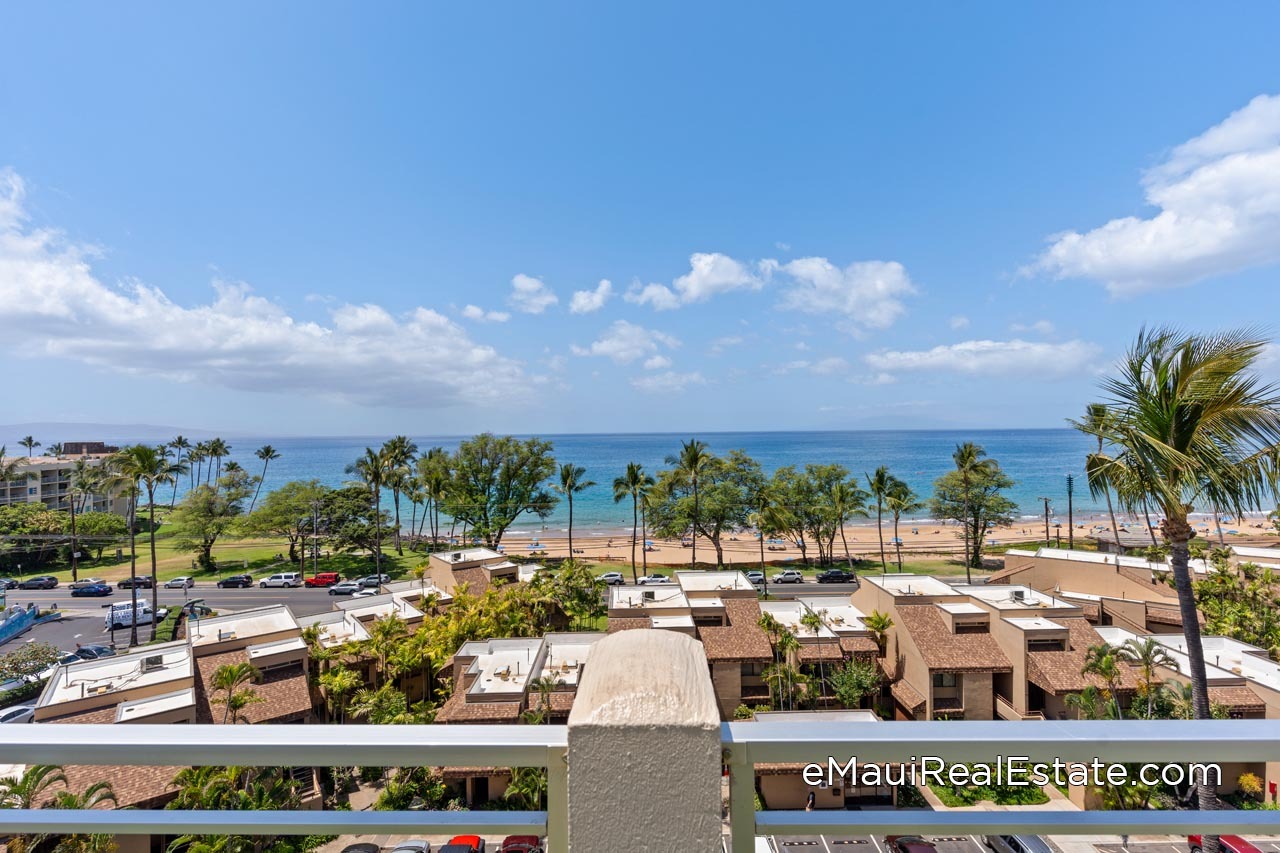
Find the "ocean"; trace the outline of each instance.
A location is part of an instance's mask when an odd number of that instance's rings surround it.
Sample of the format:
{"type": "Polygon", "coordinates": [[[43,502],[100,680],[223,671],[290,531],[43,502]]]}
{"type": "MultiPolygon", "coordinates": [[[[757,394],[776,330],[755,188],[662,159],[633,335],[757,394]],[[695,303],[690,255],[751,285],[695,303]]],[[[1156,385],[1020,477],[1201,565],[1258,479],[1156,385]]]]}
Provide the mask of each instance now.
{"type": "MultiPolygon", "coordinates": [[[[757,459],[767,473],[787,464],[802,467],[808,463],[840,463],[860,477],[883,464],[926,499],[931,493],[934,480],[952,468],[951,454],[959,442],[975,441],[1017,482],[1008,494],[1027,518],[1043,518],[1043,497],[1050,497],[1052,517],[1067,516],[1067,474],[1076,475],[1074,504],[1077,520],[1105,511],[1105,504],[1092,501],[1084,481],[1084,461],[1095,440],[1069,429],[1033,430],[778,432],[707,433],[695,435],[719,455],[738,448],[757,459]]],[[[664,468],[666,456],[677,453],[687,434],[656,434],[542,435],[553,444],[557,461],[578,463],[598,485],[575,497],[575,532],[610,535],[630,528],[631,502],[613,503],[611,484],[631,460],[642,464],[652,474],[664,468]]],[[[386,436],[325,438],[229,438],[233,458],[253,474],[261,471],[261,462],[252,455],[256,448],[271,443],[281,456],[270,464],[263,487],[264,493],[290,480],[314,479],[334,487],[348,481],[343,469],[361,455],[367,446],[379,447],[386,436]]],[[[561,532],[568,522],[564,500],[545,522],[527,515],[514,525],[511,532],[561,532]]],[[[433,446],[455,449],[463,437],[413,436],[421,451],[433,446]]],[[[402,521],[408,526],[410,509],[402,500],[402,521]]]]}

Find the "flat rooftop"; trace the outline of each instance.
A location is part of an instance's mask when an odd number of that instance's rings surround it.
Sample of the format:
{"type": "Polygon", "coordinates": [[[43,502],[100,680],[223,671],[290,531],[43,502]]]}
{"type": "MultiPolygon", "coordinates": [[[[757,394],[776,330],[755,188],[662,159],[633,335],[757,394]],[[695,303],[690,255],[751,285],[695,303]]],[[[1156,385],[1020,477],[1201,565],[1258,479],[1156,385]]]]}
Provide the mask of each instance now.
{"type": "Polygon", "coordinates": [[[360,620],[345,610],[335,610],[330,612],[304,618],[303,624],[309,626],[318,626],[320,630],[320,645],[325,648],[331,648],[352,642],[368,639],[368,631],[360,620]]]}
{"type": "MultiPolygon", "coordinates": [[[[1115,626],[1095,626],[1095,630],[1104,641],[1113,646],[1119,646],[1131,639],[1143,639],[1145,635],[1139,635],[1126,629],[1115,626]]],[[[1241,676],[1213,664],[1212,659],[1206,649],[1206,676],[1209,683],[1239,683],[1241,676]]],[[[1148,635],[1165,646],[1176,663],[1178,671],[1185,676],[1189,671],[1189,659],[1181,650],[1165,643],[1164,639],[1173,639],[1175,635],[1148,635]]]]}
{"type": "Polygon", "coordinates": [[[911,575],[862,576],[862,581],[876,586],[897,597],[908,596],[955,596],[962,595],[953,586],[931,576],[911,575]]]}
{"type": "Polygon", "coordinates": [[[474,547],[454,551],[434,553],[430,556],[450,563],[454,562],[465,563],[493,560],[505,561],[506,557],[501,553],[485,547],[474,547]]]}
{"type": "Polygon", "coordinates": [[[513,693],[523,693],[531,679],[536,677],[541,664],[544,641],[540,638],[521,639],[494,639],[464,643],[456,656],[473,659],[465,673],[476,676],[467,691],[468,696],[483,697],[490,695],[513,693]]]}
{"type": "Polygon", "coordinates": [[[604,637],[604,633],[560,633],[545,635],[546,653],[542,674],[554,677],[565,685],[576,686],[581,676],[582,668],[589,656],[594,644],[604,637]]]}
{"type": "Polygon", "coordinates": [[[1043,617],[1008,617],[1003,620],[1025,632],[1050,631],[1067,631],[1066,627],[1043,617]]]}
{"type": "Polygon", "coordinates": [[[49,679],[37,703],[40,708],[90,697],[153,686],[172,681],[193,678],[192,654],[185,641],[178,641],[154,645],[130,653],[60,666],[49,679]]]}
{"type": "Polygon", "coordinates": [[[754,713],[754,720],[760,722],[801,722],[805,721],[820,722],[880,722],[879,718],[875,712],[868,710],[821,710],[803,711],[763,711],[754,713]]]}
{"type": "Polygon", "coordinates": [[[1079,606],[1023,585],[975,585],[957,585],[956,590],[999,610],[1020,610],[1034,608],[1050,608],[1071,609],[1079,606]]]}
{"type": "Polygon", "coordinates": [[[752,591],[756,590],[741,571],[701,571],[685,570],[674,572],[674,580],[685,592],[752,591]]]}
{"type": "Polygon", "coordinates": [[[1265,560],[1275,562],[1280,562],[1280,548],[1273,548],[1246,546],[1238,546],[1234,545],[1230,547],[1235,556],[1248,560],[1265,560]]]}
{"type": "Polygon", "coordinates": [[[798,638],[835,638],[834,632],[823,623],[816,631],[800,622],[813,611],[797,600],[773,600],[759,602],[759,606],[762,613],[768,613],[784,627],[798,638]]]}
{"type": "MultiPolygon", "coordinates": [[[[1202,642],[1206,666],[1212,666],[1280,692],[1280,665],[1270,660],[1263,649],[1229,638],[1217,636],[1204,636],[1202,642]]],[[[1186,641],[1182,634],[1154,635],[1155,640],[1178,656],[1185,657],[1186,641]]]]}
{"type": "Polygon", "coordinates": [[[859,609],[851,604],[847,595],[817,595],[813,596],[798,596],[795,600],[819,615],[829,629],[837,635],[867,634],[867,629],[863,621],[865,614],[859,609]]]}
{"type": "Polygon", "coordinates": [[[987,611],[983,608],[970,602],[941,602],[936,605],[939,609],[954,615],[986,615],[987,611]]]}
{"type": "Polygon", "coordinates": [[[124,702],[117,706],[116,723],[127,723],[168,712],[195,707],[195,690],[191,687],[163,694],[124,702]]]}
{"type": "MultiPolygon", "coordinates": [[[[1041,547],[1033,553],[1024,551],[1015,552],[1017,555],[1056,559],[1087,563],[1117,565],[1128,568],[1143,569],[1159,572],[1169,571],[1169,564],[1165,562],[1153,563],[1142,557],[1132,556],[1121,556],[1100,552],[1063,549],[1054,549],[1041,547]]],[[[1208,566],[1204,560],[1192,560],[1188,562],[1192,571],[1199,573],[1208,573],[1208,566]]]]}
{"type": "Polygon", "coordinates": [[[678,584],[655,584],[643,586],[611,586],[609,594],[609,607],[613,609],[681,609],[690,607],[687,596],[678,584]]]}
{"type": "Polygon", "coordinates": [[[193,648],[233,639],[241,639],[267,635],[298,629],[298,624],[287,605],[280,604],[251,609],[216,617],[188,621],[188,634],[193,648]]]}
{"type": "Polygon", "coordinates": [[[419,619],[424,615],[421,610],[407,602],[405,593],[384,593],[379,595],[351,599],[337,603],[335,607],[360,619],[385,617],[394,613],[407,621],[419,619]]]}

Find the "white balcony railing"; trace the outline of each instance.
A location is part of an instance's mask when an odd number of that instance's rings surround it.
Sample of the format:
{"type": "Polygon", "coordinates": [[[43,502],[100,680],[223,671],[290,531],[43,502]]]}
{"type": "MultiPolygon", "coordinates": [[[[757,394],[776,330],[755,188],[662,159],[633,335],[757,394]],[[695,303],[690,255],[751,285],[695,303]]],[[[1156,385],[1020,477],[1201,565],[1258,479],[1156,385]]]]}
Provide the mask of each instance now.
{"type": "Polygon", "coordinates": [[[900,762],[927,755],[949,762],[992,762],[999,756],[1025,756],[1033,761],[1251,763],[1280,761],[1280,724],[1273,720],[1069,722],[759,722],[716,724],[709,675],[692,660],[683,668],[672,663],[670,652],[702,654],[694,640],[674,634],[646,645],[635,641],[663,632],[628,631],[600,642],[586,671],[568,726],[282,726],[0,725],[0,758],[15,764],[327,766],[466,766],[547,767],[549,811],[381,812],[117,810],[113,811],[0,810],[0,833],[229,834],[546,834],[550,853],[632,850],[715,850],[721,843],[721,761],[730,769],[729,849],[734,853],[752,853],[757,835],[838,833],[1097,833],[1280,832],[1280,811],[972,811],[882,810],[754,811],[755,764],[845,761],[854,754],[863,762],[900,762]],[[668,653],[661,667],[647,655],[668,653]]]}

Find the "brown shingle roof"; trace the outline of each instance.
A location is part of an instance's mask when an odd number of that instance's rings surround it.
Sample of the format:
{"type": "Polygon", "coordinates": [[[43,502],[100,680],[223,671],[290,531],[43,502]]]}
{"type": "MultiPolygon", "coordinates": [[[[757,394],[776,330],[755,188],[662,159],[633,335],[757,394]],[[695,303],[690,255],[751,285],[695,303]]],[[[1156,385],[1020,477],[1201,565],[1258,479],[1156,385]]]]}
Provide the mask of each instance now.
{"type": "MultiPolygon", "coordinates": [[[[552,715],[567,715],[572,708],[576,692],[569,690],[557,690],[549,693],[548,700],[549,710],[552,715]]],[[[535,693],[530,696],[530,704],[531,708],[541,709],[543,703],[541,693],[535,693]]]]}
{"type": "Polygon", "coordinates": [[[861,657],[874,657],[879,655],[879,648],[874,640],[869,637],[844,637],[839,640],[842,650],[851,655],[861,657]]]}
{"type": "MultiPolygon", "coordinates": [[[[1027,677],[1030,682],[1055,695],[1080,691],[1087,686],[1106,687],[1106,682],[1097,676],[1081,674],[1089,648],[1104,643],[1103,639],[1084,617],[1070,617],[1051,620],[1068,628],[1067,651],[1027,651],[1027,677]]],[[[1131,667],[1122,663],[1118,667],[1117,685],[1121,691],[1133,691],[1138,685],[1137,676],[1131,667]]]]}
{"type": "Polygon", "coordinates": [[[609,617],[607,624],[607,633],[611,634],[626,630],[647,629],[652,627],[651,617],[645,616],[643,617],[609,617]]]}
{"type": "MultiPolygon", "coordinates": [[[[312,712],[312,699],[304,668],[300,664],[266,670],[261,681],[248,685],[262,701],[250,704],[240,712],[240,718],[247,723],[289,722],[306,718],[312,712]]],[[[249,662],[246,650],[238,650],[196,659],[199,678],[197,682],[197,723],[222,723],[225,713],[223,706],[212,701],[216,698],[209,689],[214,673],[221,665],[249,662]]]]}
{"type": "Polygon", "coordinates": [[[434,721],[439,723],[513,723],[518,721],[523,705],[523,701],[509,702],[466,702],[464,690],[458,689],[440,708],[434,721]]]}
{"type": "Polygon", "coordinates": [[[466,585],[468,592],[472,595],[483,595],[489,587],[489,574],[485,569],[477,567],[464,569],[454,570],[453,577],[456,585],[466,585]]]}
{"type": "Polygon", "coordinates": [[[1211,704],[1219,704],[1239,713],[1265,711],[1266,707],[1265,702],[1247,686],[1209,687],[1209,697],[1211,704]]]}
{"type": "Polygon", "coordinates": [[[123,766],[63,765],[63,772],[67,781],[67,789],[79,795],[93,784],[104,781],[109,782],[117,801],[114,805],[108,803],[99,807],[105,809],[149,806],[160,807],[178,793],[178,788],[172,785],[172,779],[185,767],[169,766],[123,766]]]}
{"type": "Polygon", "coordinates": [[[773,660],[773,650],[768,638],[758,624],[761,613],[757,599],[725,599],[724,606],[729,622],[728,626],[710,626],[699,628],[698,633],[709,661],[767,662],[773,660]]]}
{"type": "Polygon", "coordinates": [[[919,711],[926,703],[926,699],[905,680],[900,680],[890,684],[890,693],[904,709],[913,714],[919,711]]]}
{"type": "Polygon", "coordinates": [[[68,714],[60,717],[46,719],[42,722],[49,723],[88,724],[108,724],[115,723],[117,711],[117,704],[109,707],[68,714]]]}
{"type": "MultiPolygon", "coordinates": [[[[1146,617],[1149,622],[1179,626],[1183,624],[1180,608],[1176,605],[1164,605],[1148,603],[1146,610],[1146,617]]],[[[1204,617],[1202,613],[1197,613],[1199,623],[1204,625],[1204,617]]]]}
{"type": "Polygon", "coordinates": [[[844,660],[845,655],[839,643],[828,641],[813,643],[802,643],[799,652],[799,662],[804,663],[819,663],[838,662],[844,660]]]}
{"type": "Polygon", "coordinates": [[[916,645],[926,666],[931,670],[951,672],[980,671],[1011,671],[1012,666],[994,639],[987,633],[975,633],[955,634],[950,631],[937,608],[931,605],[901,605],[896,608],[899,624],[909,633],[916,645]]]}

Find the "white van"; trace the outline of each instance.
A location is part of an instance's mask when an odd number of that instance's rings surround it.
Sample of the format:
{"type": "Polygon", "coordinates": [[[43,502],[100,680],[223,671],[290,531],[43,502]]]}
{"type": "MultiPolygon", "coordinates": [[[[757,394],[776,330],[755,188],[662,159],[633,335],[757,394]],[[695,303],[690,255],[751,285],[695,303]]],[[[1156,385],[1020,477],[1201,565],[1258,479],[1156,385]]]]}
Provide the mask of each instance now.
{"type": "Polygon", "coordinates": [[[277,587],[295,588],[302,586],[303,582],[302,575],[296,572],[288,572],[274,574],[267,578],[260,581],[260,588],[277,587]]]}
{"type": "MultiPolygon", "coordinates": [[[[123,601],[112,604],[109,608],[104,620],[106,629],[130,627],[134,622],[133,601],[123,601]]],[[[168,612],[167,608],[161,608],[157,615],[152,609],[150,603],[140,599],[137,603],[137,619],[136,624],[141,625],[149,624],[154,621],[161,621],[166,617],[168,612]]]]}

